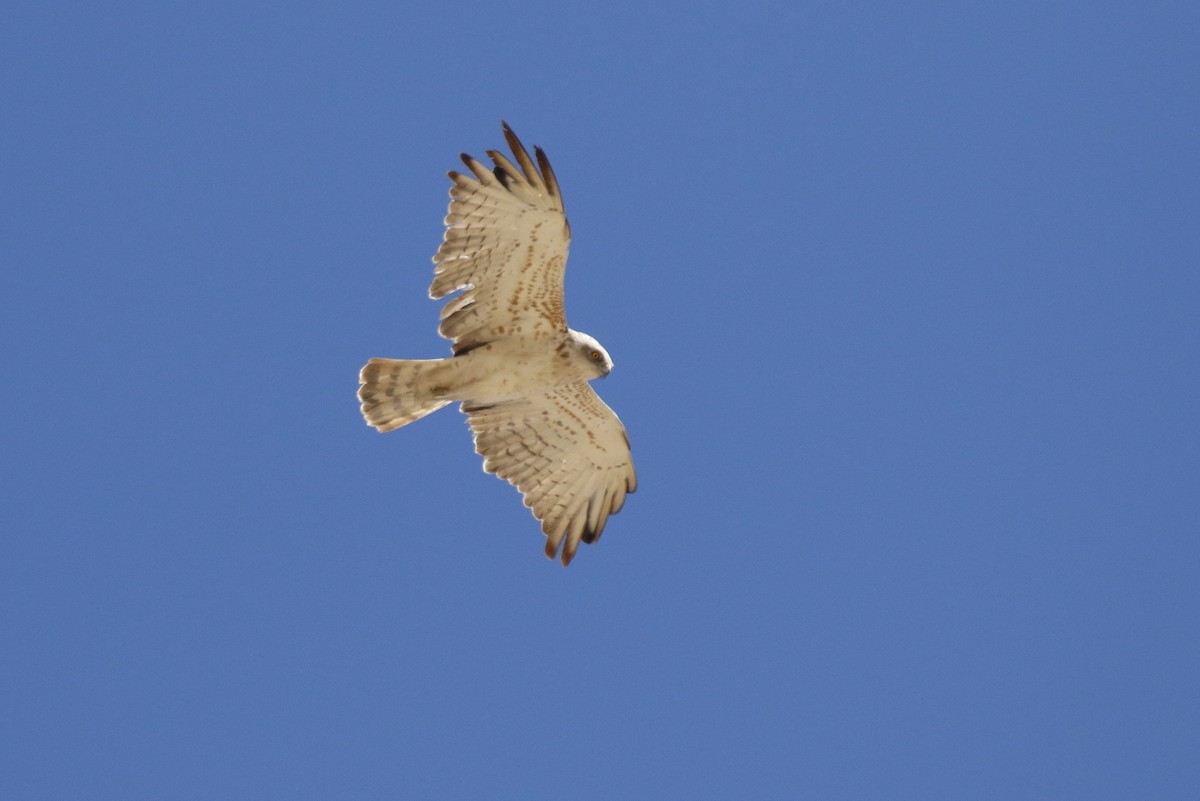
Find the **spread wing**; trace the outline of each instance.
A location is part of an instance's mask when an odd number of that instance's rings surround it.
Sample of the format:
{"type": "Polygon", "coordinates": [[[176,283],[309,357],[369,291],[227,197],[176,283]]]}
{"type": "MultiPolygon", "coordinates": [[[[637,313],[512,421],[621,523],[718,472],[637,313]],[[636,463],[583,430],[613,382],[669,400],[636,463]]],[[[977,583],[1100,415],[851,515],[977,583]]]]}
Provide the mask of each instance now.
{"type": "Polygon", "coordinates": [[[619,512],[627,494],[636,491],[637,481],[626,432],[618,418],[585,381],[566,384],[544,394],[490,406],[462,405],[473,431],[477,452],[484,457],[484,470],[505,479],[518,488],[547,536],[546,555],[553,560],[565,538],[561,558],[565,566],[572,560],[580,542],[592,543],[599,539],[609,515],[619,512]]]}
{"type": "Polygon", "coordinates": [[[465,153],[460,157],[475,178],[452,171],[448,173],[453,183],[443,242],[435,256],[435,277],[429,292],[435,300],[460,290],[466,290],[448,302],[442,312],[439,334],[453,341],[453,352],[458,355],[506,334],[565,333],[567,329],[563,307],[563,280],[570,236],[557,180],[543,150],[535,148],[537,167],[511,129],[504,123],[504,134],[520,169],[498,151],[487,151],[496,166],[491,170],[465,153]]]}

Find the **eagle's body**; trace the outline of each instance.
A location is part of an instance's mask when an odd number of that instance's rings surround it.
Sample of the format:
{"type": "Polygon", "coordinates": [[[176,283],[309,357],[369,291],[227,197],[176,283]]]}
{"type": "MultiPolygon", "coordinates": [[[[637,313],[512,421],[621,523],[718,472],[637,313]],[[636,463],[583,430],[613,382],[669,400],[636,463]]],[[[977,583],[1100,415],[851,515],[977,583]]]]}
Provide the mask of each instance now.
{"type": "Polygon", "coordinates": [[[452,402],[462,402],[486,469],[518,486],[548,537],[546,552],[553,559],[562,543],[562,564],[571,562],[579,543],[597,540],[609,515],[620,510],[626,493],[636,490],[636,478],[623,425],[586,383],[611,372],[612,359],[593,337],[568,329],[563,311],[563,276],[570,235],[556,179],[542,150],[535,149],[540,172],[507,124],[505,135],[521,170],[496,151],[488,151],[496,166],[492,172],[466,154],[461,157],[476,179],[452,172],[451,201],[444,241],[435,257],[436,269],[430,294],[437,299],[463,289],[444,308],[439,333],[453,341],[453,357],[433,360],[371,359],[361,372],[359,396],[366,421],[381,431],[394,430],[452,402]]]}

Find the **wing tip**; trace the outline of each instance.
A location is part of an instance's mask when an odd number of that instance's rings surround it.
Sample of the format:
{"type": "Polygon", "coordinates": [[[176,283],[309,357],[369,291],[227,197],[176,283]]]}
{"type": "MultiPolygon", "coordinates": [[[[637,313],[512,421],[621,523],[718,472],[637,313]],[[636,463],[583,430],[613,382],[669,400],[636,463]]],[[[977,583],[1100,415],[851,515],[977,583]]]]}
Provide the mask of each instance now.
{"type": "Polygon", "coordinates": [[[587,544],[594,544],[599,541],[600,537],[604,530],[608,517],[606,513],[599,521],[594,528],[585,529],[581,537],[581,541],[587,544]]]}
{"type": "MultiPolygon", "coordinates": [[[[559,548],[562,542],[562,539],[556,539],[548,535],[544,550],[545,555],[549,561],[555,561],[559,554],[559,548]]],[[[568,566],[574,555],[573,551],[569,556],[565,547],[562,553],[562,563],[564,567],[568,566]]]]}

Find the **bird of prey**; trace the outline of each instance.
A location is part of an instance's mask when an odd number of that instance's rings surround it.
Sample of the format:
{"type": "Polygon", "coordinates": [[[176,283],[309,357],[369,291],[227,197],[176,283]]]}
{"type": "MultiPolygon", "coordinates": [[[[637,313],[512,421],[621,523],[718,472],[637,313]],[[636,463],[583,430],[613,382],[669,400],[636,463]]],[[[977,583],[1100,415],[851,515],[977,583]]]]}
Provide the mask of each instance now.
{"type": "Polygon", "coordinates": [[[569,565],[580,543],[598,540],[610,514],[617,513],[638,484],[625,428],[587,382],[607,376],[614,366],[610,356],[592,336],[568,328],[563,310],[564,274],[571,234],[557,180],[543,149],[535,147],[536,164],[506,122],[501,124],[516,165],[499,151],[486,151],[494,164],[491,169],[465,153],[460,156],[471,175],[450,171],[450,201],[443,241],[434,257],[435,271],[429,295],[436,300],[460,291],[444,306],[438,333],[452,341],[452,357],[428,360],[370,359],[361,371],[358,395],[366,422],[381,432],[395,430],[455,401],[465,413],[485,469],[517,487],[547,536],[545,555],[569,565]]]}

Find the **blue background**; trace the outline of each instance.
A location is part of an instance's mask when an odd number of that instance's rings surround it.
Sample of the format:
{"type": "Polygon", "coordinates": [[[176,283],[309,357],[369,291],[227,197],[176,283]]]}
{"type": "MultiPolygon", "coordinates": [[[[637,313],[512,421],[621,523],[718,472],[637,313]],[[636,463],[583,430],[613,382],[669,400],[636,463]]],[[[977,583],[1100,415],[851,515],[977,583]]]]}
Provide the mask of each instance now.
{"type": "Polygon", "coordinates": [[[1200,273],[1200,9],[1189,3],[620,3],[8,4],[0,34],[0,343],[0,479],[0,796],[6,799],[730,799],[1192,799],[1200,797],[1200,273]],[[461,415],[450,409],[386,437],[364,426],[355,399],[357,369],[369,356],[445,356],[427,290],[456,154],[501,147],[500,118],[554,162],[575,232],[566,286],[569,322],[605,344],[617,368],[597,389],[628,426],[642,486],[568,570],[545,560],[536,524],[511,488],[481,472],[461,415]]]}

